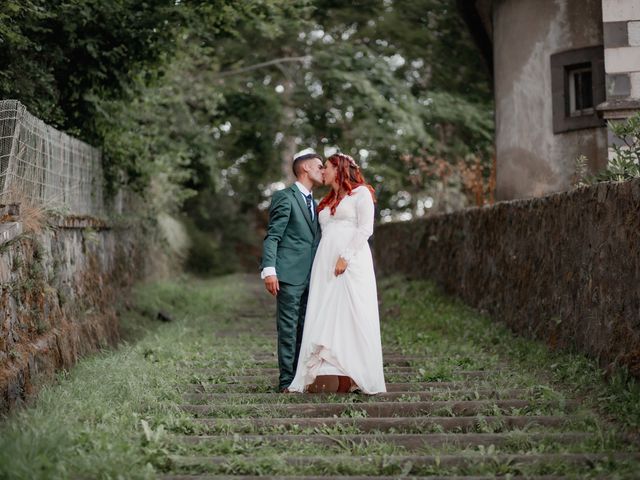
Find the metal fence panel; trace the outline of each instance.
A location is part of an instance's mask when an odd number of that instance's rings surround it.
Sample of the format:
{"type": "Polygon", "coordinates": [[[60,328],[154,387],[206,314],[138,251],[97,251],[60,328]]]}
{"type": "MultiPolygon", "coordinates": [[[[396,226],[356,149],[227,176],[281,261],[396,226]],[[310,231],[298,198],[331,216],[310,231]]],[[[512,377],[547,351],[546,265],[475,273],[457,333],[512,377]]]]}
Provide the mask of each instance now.
{"type": "Polygon", "coordinates": [[[67,214],[80,215],[103,216],[105,212],[103,193],[103,180],[101,151],[46,124],[28,112],[25,106],[15,100],[2,100],[0,104],[0,204],[28,202],[49,209],[57,209],[67,214]]]}

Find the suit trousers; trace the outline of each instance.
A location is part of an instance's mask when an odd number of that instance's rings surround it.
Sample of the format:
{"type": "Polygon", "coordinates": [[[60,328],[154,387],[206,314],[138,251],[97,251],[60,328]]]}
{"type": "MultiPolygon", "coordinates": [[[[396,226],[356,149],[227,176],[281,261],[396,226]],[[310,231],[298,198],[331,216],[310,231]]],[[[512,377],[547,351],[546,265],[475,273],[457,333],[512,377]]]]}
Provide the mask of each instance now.
{"type": "Polygon", "coordinates": [[[278,347],[279,383],[280,390],[289,386],[295,376],[303,331],[309,287],[308,281],[300,285],[293,285],[280,282],[280,288],[277,298],[277,325],[278,347]]]}

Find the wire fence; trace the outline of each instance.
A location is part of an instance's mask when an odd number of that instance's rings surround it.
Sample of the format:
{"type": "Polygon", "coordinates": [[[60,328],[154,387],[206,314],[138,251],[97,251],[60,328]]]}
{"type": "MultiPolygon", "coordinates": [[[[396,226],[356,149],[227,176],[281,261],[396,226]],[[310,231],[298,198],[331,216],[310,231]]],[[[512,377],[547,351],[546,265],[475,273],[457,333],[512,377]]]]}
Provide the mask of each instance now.
{"type": "Polygon", "coordinates": [[[97,149],[48,125],[28,112],[25,106],[15,100],[2,100],[0,104],[0,204],[21,203],[26,202],[49,209],[56,209],[66,214],[100,216],[105,214],[103,178],[101,152],[97,149]]]}

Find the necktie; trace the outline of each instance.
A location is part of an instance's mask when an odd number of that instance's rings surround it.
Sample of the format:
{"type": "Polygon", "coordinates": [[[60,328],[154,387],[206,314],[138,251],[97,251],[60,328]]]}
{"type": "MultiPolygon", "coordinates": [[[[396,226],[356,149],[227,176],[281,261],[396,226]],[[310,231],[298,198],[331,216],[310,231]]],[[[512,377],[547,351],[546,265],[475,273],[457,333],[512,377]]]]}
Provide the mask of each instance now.
{"type": "Polygon", "coordinates": [[[314,219],[314,215],[313,200],[312,194],[308,194],[310,195],[305,195],[306,203],[308,208],[310,212],[311,217],[312,221],[314,219]]]}

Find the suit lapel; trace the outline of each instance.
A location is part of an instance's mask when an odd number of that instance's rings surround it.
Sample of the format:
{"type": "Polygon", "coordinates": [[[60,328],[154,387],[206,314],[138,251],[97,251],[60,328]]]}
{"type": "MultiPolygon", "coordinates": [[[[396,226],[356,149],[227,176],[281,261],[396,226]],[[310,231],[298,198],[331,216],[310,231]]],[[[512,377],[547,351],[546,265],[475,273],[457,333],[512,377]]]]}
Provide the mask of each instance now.
{"type": "Polygon", "coordinates": [[[301,209],[304,216],[311,230],[315,233],[315,225],[311,218],[310,213],[305,201],[303,200],[302,195],[299,189],[294,184],[291,188],[298,205],[301,209]]]}

